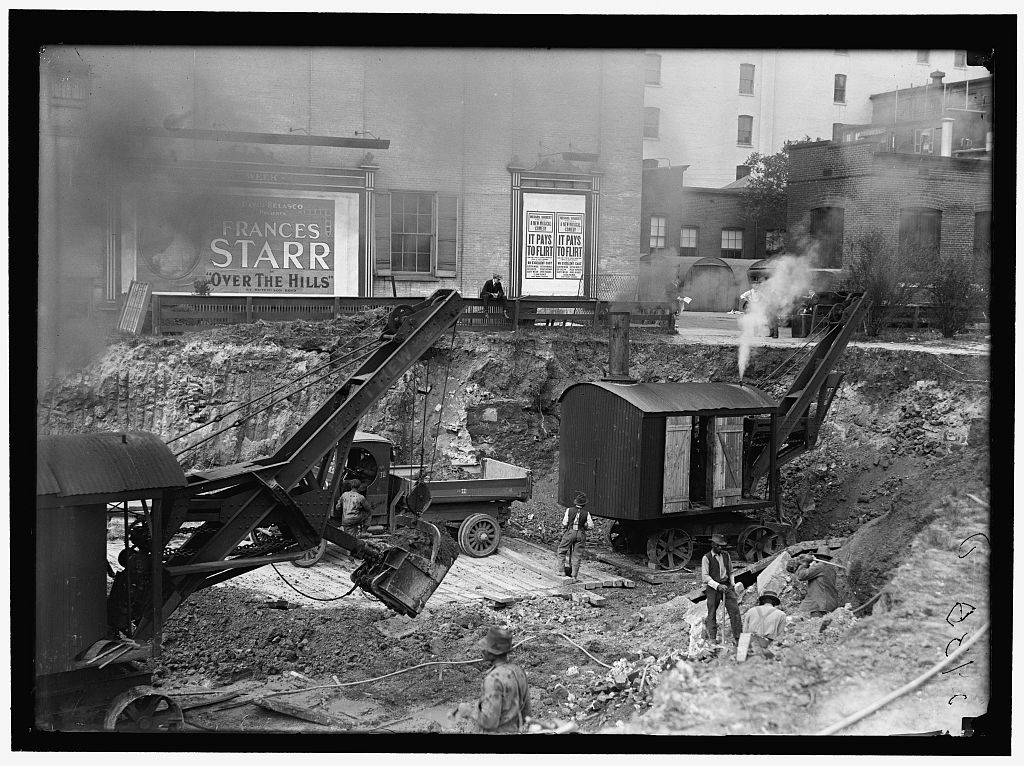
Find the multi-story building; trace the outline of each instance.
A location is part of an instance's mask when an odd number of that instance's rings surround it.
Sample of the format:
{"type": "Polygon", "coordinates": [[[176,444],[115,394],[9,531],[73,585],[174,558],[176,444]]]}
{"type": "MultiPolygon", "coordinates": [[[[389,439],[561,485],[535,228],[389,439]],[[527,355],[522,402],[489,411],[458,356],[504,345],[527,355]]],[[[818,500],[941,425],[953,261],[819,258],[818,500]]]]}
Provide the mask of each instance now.
{"type": "Polygon", "coordinates": [[[46,49],[41,65],[41,312],[54,316],[83,299],[114,308],[133,279],[150,282],[155,292],[192,292],[196,278],[209,280],[216,294],[343,295],[425,295],[439,288],[454,288],[474,297],[492,273],[502,274],[509,294],[594,295],[600,274],[636,272],[641,182],[643,59],[641,52],[610,50],[571,51],[468,49],[89,47],[46,49]]]}
{"type": "Polygon", "coordinates": [[[775,154],[787,140],[831,138],[834,123],[857,124],[872,122],[873,105],[870,94],[929,83],[933,69],[948,73],[948,83],[988,75],[984,67],[968,66],[966,50],[752,50],[730,49],[726,50],[651,50],[646,53],[643,142],[643,157],[671,165],[688,165],[687,184],[717,189],[739,177],[738,169],[752,153],[775,154]]]}

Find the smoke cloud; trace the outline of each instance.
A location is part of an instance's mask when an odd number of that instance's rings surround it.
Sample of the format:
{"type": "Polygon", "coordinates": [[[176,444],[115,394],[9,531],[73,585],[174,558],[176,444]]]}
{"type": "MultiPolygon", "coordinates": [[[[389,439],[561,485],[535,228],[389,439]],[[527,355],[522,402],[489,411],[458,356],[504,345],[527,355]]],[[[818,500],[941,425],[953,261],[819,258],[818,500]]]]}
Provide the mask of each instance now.
{"type": "Polygon", "coordinates": [[[739,354],[738,362],[740,378],[744,377],[751,351],[756,338],[765,334],[771,318],[783,316],[791,312],[799,300],[812,290],[814,260],[812,252],[801,255],[786,254],[772,260],[774,267],[770,277],[754,286],[745,312],[738,319],[740,329],[739,354]]]}

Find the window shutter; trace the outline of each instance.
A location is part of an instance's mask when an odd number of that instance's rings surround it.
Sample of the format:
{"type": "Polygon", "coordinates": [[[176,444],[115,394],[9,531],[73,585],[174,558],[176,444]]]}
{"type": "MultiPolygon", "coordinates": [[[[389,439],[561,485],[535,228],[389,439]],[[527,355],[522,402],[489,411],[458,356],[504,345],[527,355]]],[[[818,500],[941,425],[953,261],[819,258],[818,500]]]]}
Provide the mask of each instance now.
{"type": "Polygon", "coordinates": [[[374,258],[375,274],[379,276],[387,276],[391,274],[391,204],[390,193],[374,193],[375,205],[374,228],[374,258]]]}
{"type": "Polygon", "coordinates": [[[456,277],[457,259],[458,209],[459,203],[458,196],[450,196],[438,195],[437,238],[437,257],[435,269],[435,277],[456,277]]]}

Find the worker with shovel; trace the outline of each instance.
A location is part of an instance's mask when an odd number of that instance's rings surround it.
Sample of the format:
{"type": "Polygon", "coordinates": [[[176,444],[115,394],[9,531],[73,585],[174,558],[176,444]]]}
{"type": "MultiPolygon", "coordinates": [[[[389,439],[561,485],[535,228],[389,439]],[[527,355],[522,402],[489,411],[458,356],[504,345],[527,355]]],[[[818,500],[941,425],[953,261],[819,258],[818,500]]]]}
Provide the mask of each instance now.
{"type": "Polygon", "coordinates": [[[796,578],[807,583],[807,592],[801,604],[801,610],[809,612],[811,617],[822,617],[839,607],[839,600],[836,582],[836,565],[831,564],[832,557],[828,545],[821,545],[814,555],[805,554],[797,558],[796,578]]]}
{"type": "Polygon", "coordinates": [[[702,581],[704,582],[708,611],[706,626],[709,641],[713,642],[717,641],[717,622],[716,615],[719,605],[723,600],[730,620],[734,640],[738,642],[742,629],[731,559],[725,548],[728,542],[722,534],[714,534],[711,538],[711,549],[702,559],[702,581]]]}
{"type": "Polygon", "coordinates": [[[484,661],[491,663],[491,668],[484,679],[482,695],[478,701],[473,703],[462,703],[451,713],[457,717],[468,718],[476,723],[486,733],[519,733],[531,715],[527,675],[521,667],[508,661],[507,656],[512,647],[512,632],[505,628],[490,626],[486,635],[478,644],[484,661]]]}
{"type": "Polygon", "coordinates": [[[593,519],[585,509],[587,502],[587,496],[582,492],[577,492],[574,501],[574,507],[566,508],[562,523],[563,527],[563,532],[557,548],[557,553],[560,558],[561,568],[560,576],[577,578],[586,542],[586,531],[592,529],[594,525],[593,519]]]}

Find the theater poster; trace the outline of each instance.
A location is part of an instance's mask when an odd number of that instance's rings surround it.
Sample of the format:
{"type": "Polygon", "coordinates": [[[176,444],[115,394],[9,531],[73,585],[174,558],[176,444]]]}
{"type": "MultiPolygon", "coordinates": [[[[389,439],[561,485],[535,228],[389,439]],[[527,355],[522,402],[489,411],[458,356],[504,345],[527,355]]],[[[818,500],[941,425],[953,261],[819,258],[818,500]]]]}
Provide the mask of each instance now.
{"type": "Polygon", "coordinates": [[[586,221],[586,196],[579,194],[549,194],[523,193],[522,268],[521,295],[544,295],[575,296],[583,294],[583,285],[586,221]]]}
{"type": "Polygon", "coordinates": [[[140,194],[133,202],[133,226],[124,245],[134,254],[136,280],[150,283],[154,292],[192,293],[197,279],[208,281],[214,295],[358,295],[358,248],[359,194],[350,193],[329,193],[322,196],[299,192],[185,192],[178,190],[163,190],[140,194]]]}

